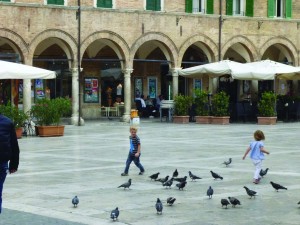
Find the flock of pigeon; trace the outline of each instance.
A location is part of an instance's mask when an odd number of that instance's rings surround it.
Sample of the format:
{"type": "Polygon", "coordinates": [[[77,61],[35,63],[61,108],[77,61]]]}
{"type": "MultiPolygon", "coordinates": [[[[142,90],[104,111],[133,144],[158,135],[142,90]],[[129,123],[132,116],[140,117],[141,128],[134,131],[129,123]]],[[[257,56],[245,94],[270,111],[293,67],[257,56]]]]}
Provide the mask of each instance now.
{"type": "MultiPolygon", "coordinates": [[[[167,188],[171,188],[175,180],[176,186],[179,190],[183,190],[187,183],[187,176],[182,177],[178,177],[179,174],[177,168],[173,173],[172,177],[168,176],[163,178],[159,178],[159,172],[151,175],[149,178],[154,181],[161,183],[163,187],[167,188]]],[[[228,205],[231,205],[234,209],[237,205],[241,205],[241,202],[237,198],[233,197],[228,197],[228,199],[221,199],[221,207],[225,206],[226,210],[228,205]]],[[[158,197],[156,202],[155,207],[157,214],[162,214],[163,209],[163,205],[161,200],[158,197]]],[[[110,217],[113,221],[117,220],[120,213],[118,207],[117,207],[111,211],[110,217]]],[[[271,181],[270,183],[274,189],[278,192],[278,190],[282,189],[287,190],[287,188],[277,183],[271,181]]],[[[257,192],[248,188],[249,187],[243,186],[247,194],[251,198],[256,196],[257,192]]],[[[132,179],[129,180],[117,187],[120,188],[129,189],[132,183],[132,179]]],[[[192,181],[195,181],[202,178],[193,174],[190,170],[189,172],[189,176],[192,181]]],[[[211,199],[214,193],[213,187],[209,186],[207,193],[208,198],[211,199]]],[[[210,170],[211,175],[214,179],[218,179],[223,180],[222,176],[210,170]]],[[[167,205],[172,206],[177,199],[173,197],[169,197],[167,200],[167,205]]],[[[72,203],[75,209],[79,203],[79,199],[76,195],[72,200],[72,203]]],[[[268,173],[269,167],[264,170],[260,170],[260,176],[263,177],[268,173]]],[[[229,160],[222,163],[227,167],[232,163],[232,158],[229,158],[229,160]]],[[[297,203],[300,204],[300,201],[297,203]]]]}

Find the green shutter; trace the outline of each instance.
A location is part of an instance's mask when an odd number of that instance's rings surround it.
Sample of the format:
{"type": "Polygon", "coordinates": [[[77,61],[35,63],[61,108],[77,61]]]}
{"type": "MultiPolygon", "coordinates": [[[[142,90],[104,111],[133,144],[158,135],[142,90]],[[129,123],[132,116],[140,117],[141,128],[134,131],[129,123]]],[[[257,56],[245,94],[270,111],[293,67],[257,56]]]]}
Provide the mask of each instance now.
{"type": "Polygon", "coordinates": [[[226,0],[226,15],[233,15],[233,0],[226,0]]]}
{"type": "Polygon", "coordinates": [[[292,18],[292,0],[286,0],[286,8],[285,6],[286,10],[286,18],[290,18],[288,19],[292,18]]]}
{"type": "Polygon", "coordinates": [[[268,0],[268,17],[274,17],[275,15],[275,9],[274,0],[268,0]]]}
{"type": "Polygon", "coordinates": [[[207,0],[207,2],[206,7],[207,5],[206,13],[209,14],[214,14],[214,0],[207,0]]]}
{"type": "Polygon", "coordinates": [[[97,0],[97,7],[106,8],[112,8],[112,0],[97,0]]]}
{"type": "Polygon", "coordinates": [[[161,1],[160,0],[156,0],[155,3],[155,11],[161,11],[161,1]]]}
{"type": "Polygon", "coordinates": [[[155,6],[156,0],[147,0],[146,3],[146,10],[155,10],[155,6]]]}
{"type": "Polygon", "coordinates": [[[246,0],[246,13],[245,15],[249,17],[253,17],[254,15],[254,0],[246,0]]]}
{"type": "Polygon", "coordinates": [[[48,0],[47,3],[48,4],[60,5],[64,5],[64,0],[48,0]]]}
{"type": "Polygon", "coordinates": [[[0,2],[10,2],[12,0],[0,0],[0,2]]]}
{"type": "Polygon", "coordinates": [[[192,13],[193,7],[193,3],[192,5],[193,1],[194,0],[186,0],[185,11],[187,13],[192,13]]]}

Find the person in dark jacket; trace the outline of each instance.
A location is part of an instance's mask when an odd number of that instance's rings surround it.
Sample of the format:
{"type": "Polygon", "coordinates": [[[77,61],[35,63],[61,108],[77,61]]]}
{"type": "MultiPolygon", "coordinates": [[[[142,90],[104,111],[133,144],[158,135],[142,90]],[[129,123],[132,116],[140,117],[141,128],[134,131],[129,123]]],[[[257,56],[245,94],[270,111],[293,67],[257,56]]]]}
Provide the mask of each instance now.
{"type": "Polygon", "coordinates": [[[0,114],[0,212],[1,214],[2,204],[2,192],[4,183],[8,172],[11,174],[16,172],[18,168],[19,162],[19,152],[20,154],[18,142],[16,135],[15,128],[13,122],[8,118],[0,114]]]}

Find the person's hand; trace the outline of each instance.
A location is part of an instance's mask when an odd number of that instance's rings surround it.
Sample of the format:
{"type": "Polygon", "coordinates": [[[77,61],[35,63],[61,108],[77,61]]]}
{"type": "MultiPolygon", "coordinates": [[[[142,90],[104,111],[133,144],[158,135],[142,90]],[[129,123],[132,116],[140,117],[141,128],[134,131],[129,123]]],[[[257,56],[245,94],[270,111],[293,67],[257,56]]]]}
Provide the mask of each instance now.
{"type": "Polygon", "coordinates": [[[135,157],[139,157],[140,153],[136,152],[138,153],[135,153],[135,157]]]}
{"type": "Polygon", "coordinates": [[[242,159],[243,159],[244,161],[245,157],[244,155],[242,159]]]}
{"type": "Polygon", "coordinates": [[[9,172],[11,174],[16,172],[18,170],[14,169],[10,169],[9,172]]]}

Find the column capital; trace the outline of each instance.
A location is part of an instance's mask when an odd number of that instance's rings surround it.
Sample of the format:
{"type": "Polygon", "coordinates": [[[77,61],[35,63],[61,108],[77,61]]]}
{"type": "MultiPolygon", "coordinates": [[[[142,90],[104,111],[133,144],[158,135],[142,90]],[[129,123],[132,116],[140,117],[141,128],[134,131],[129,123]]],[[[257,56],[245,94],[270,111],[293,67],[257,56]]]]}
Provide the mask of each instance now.
{"type": "Polygon", "coordinates": [[[172,73],[173,78],[174,76],[178,76],[178,71],[183,69],[180,67],[175,68],[177,67],[173,68],[170,69],[170,70],[172,73]]]}
{"type": "Polygon", "coordinates": [[[133,71],[133,69],[131,68],[125,68],[127,69],[123,69],[122,72],[124,75],[124,77],[130,77],[130,75],[133,71]]]}

